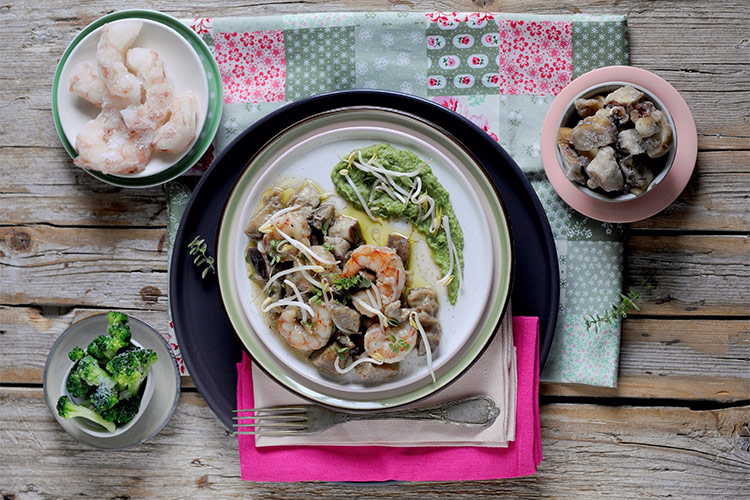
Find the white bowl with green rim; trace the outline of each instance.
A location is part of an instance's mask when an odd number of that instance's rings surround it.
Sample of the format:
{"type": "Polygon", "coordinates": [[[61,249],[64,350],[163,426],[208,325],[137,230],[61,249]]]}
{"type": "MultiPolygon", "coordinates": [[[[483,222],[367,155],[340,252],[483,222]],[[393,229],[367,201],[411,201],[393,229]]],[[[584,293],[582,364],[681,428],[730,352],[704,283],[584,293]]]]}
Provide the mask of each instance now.
{"type": "Polygon", "coordinates": [[[164,61],[167,74],[174,84],[175,94],[189,89],[195,93],[199,100],[198,128],[199,132],[190,147],[183,153],[174,155],[155,152],[142,172],[126,175],[107,174],[92,170],[85,170],[102,181],[122,187],[148,187],[161,184],[177,177],[194,165],[208,149],[218,128],[223,104],[221,79],[217,63],[203,40],[185,24],[170,16],[159,12],[147,10],[126,10],[107,15],[90,24],[78,34],[63,53],[55,73],[52,95],[52,109],[56,129],[64,147],[72,158],[76,158],[75,139],[78,132],[84,124],[98,115],[100,109],[69,91],[70,75],[77,64],[87,60],[95,62],[97,45],[102,27],[106,24],[128,19],[137,19],[143,21],[143,27],[133,46],[154,49],[164,61]]]}
{"type": "Polygon", "coordinates": [[[322,113],[303,120],[278,135],[251,158],[235,184],[222,216],[217,243],[217,269],[222,300],[234,329],[256,364],[280,384],[307,399],[333,407],[355,410],[376,410],[407,404],[432,394],[455,380],[471,366],[490,343],[506,309],[510,293],[513,257],[509,223],[501,202],[482,169],[468,152],[440,128],[419,118],[396,110],[367,106],[355,106],[322,113]],[[322,373],[304,357],[287,345],[268,323],[260,308],[264,298],[261,289],[249,280],[244,255],[249,241],[242,231],[258,208],[265,190],[283,183],[312,179],[323,191],[334,191],[330,176],[333,166],[351,150],[384,141],[400,149],[408,149],[429,162],[433,172],[450,193],[452,205],[464,233],[464,283],[455,306],[441,299],[439,317],[443,333],[433,364],[437,380],[433,383],[424,359],[412,353],[402,365],[398,378],[379,384],[365,384],[354,374],[338,377],[322,373]]]}

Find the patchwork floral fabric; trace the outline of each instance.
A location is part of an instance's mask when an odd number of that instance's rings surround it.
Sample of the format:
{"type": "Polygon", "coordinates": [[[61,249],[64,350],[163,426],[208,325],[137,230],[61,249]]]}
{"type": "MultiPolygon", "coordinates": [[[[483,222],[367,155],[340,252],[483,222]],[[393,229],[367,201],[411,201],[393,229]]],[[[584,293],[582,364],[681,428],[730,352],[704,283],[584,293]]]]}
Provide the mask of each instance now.
{"type": "MultiPolygon", "coordinates": [[[[323,92],[357,88],[389,89],[425,97],[468,118],[503,146],[525,172],[543,204],[556,239],[561,275],[561,305],[555,340],[541,379],[613,387],[616,383],[620,330],[619,324],[589,332],[584,326],[583,315],[604,314],[619,297],[622,281],[622,228],[588,219],[568,207],[553,191],[542,170],[539,139],[542,122],[555,96],[574,78],[598,66],[628,64],[627,24],[624,16],[540,15],[489,13],[441,13],[373,12],[367,13],[321,13],[253,18],[197,18],[186,22],[208,44],[218,63],[222,77],[225,106],[211,156],[227,146],[237,134],[263,116],[289,102],[323,92]]],[[[182,178],[167,186],[170,222],[168,230],[172,239],[192,185],[182,178]]],[[[204,170],[212,156],[205,157],[197,170],[204,170]]]]}

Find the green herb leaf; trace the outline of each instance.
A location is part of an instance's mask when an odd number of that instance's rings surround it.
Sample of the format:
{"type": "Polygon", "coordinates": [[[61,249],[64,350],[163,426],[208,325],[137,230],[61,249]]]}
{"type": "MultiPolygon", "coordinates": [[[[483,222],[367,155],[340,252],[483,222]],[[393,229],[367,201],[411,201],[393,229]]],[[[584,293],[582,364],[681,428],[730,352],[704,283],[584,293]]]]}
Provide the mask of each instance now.
{"type": "Polygon", "coordinates": [[[333,244],[332,246],[329,242],[325,242],[322,246],[324,249],[330,252],[332,252],[334,249],[333,244]]]}
{"type": "Polygon", "coordinates": [[[330,219],[327,219],[323,222],[322,227],[322,231],[323,235],[327,235],[328,230],[330,225],[330,219]]]}
{"type": "Polygon", "coordinates": [[[349,351],[349,347],[340,347],[336,345],[333,345],[333,348],[338,357],[343,361],[344,361],[346,356],[349,351]]]}
{"type": "Polygon", "coordinates": [[[214,265],[215,261],[214,258],[206,254],[207,246],[204,239],[197,235],[191,243],[188,243],[189,255],[194,256],[193,263],[199,268],[206,266],[203,270],[201,274],[202,279],[205,279],[209,271],[215,273],[216,271],[214,265]]]}

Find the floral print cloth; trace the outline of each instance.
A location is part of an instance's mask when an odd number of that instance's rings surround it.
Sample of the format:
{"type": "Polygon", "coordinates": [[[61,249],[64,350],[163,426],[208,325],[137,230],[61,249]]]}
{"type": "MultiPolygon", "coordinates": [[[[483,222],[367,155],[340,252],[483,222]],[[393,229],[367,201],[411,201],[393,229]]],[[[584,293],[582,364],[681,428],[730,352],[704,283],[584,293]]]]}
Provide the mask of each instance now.
{"type": "MultiPolygon", "coordinates": [[[[470,119],[506,149],[523,170],[539,196],[551,224],[559,256],[561,287],[560,313],[553,345],[541,380],[615,387],[619,353],[620,324],[606,325],[595,332],[585,329],[583,317],[590,314],[605,314],[619,298],[622,282],[623,235],[620,226],[589,220],[562,202],[546,180],[541,162],[539,141],[541,125],[552,100],[572,79],[600,66],[628,63],[627,29],[625,16],[560,15],[556,16],[489,13],[428,13],[380,12],[376,13],[322,13],[253,18],[201,18],[185,21],[208,45],[219,65],[224,91],[223,120],[212,149],[191,173],[201,173],[218,151],[252,123],[286,103],[323,92],[357,88],[376,88],[394,90],[426,97],[470,119]]],[[[188,176],[167,185],[170,243],[194,183],[188,176]]]]}

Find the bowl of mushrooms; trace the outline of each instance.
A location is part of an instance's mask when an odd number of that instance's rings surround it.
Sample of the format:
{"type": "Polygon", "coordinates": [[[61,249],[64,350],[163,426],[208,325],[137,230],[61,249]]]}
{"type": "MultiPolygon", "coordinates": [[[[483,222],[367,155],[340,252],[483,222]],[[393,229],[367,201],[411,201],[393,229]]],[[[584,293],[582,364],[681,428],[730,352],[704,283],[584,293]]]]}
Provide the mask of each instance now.
{"type": "Polygon", "coordinates": [[[660,183],[667,176],[675,157],[676,145],[674,121],[668,110],[656,95],[643,88],[627,82],[612,81],[599,84],[588,88],[576,95],[560,118],[555,141],[557,161],[565,176],[574,186],[587,195],[603,201],[620,202],[640,197],[660,183]]]}

